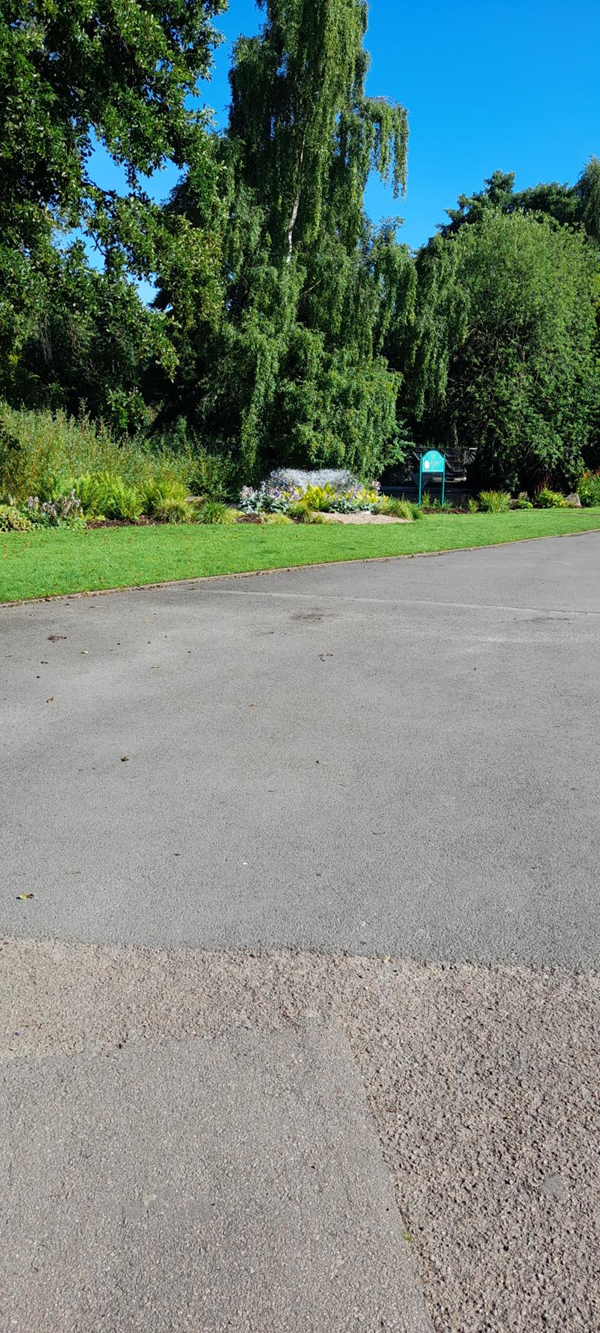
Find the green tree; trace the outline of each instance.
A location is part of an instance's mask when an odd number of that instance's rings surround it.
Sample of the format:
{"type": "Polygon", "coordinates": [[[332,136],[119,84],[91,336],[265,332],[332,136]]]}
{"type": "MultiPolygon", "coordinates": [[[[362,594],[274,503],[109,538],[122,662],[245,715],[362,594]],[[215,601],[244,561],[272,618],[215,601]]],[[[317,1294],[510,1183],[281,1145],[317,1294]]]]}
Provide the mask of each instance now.
{"type": "Polygon", "coordinates": [[[224,7],[225,0],[75,0],[63,5],[53,0],[0,0],[0,361],[13,377],[21,348],[37,336],[56,275],[55,237],[78,227],[88,234],[103,254],[108,278],[122,284],[125,273],[142,276],[168,264],[174,251],[181,266],[191,270],[208,303],[214,303],[219,236],[209,216],[214,207],[217,170],[204,111],[190,108],[189,97],[209,68],[216,35],[210,19],[224,7]],[[169,218],[148,198],[143,178],[168,160],[190,171],[198,200],[202,200],[208,225],[191,229],[180,219],[169,218]],[[124,196],[99,188],[92,178],[90,159],[96,141],[126,170],[128,192],[124,196]]]}
{"type": "Polygon", "coordinates": [[[134,431],[148,426],[148,383],[160,364],[167,375],[174,373],[176,357],[165,318],[144,306],[134,285],[124,276],[110,276],[89,266],[81,240],[77,242],[64,254],[57,251],[44,283],[44,300],[33,331],[21,347],[19,356],[9,356],[4,373],[4,391],[9,401],[32,407],[64,408],[69,414],[77,414],[83,404],[92,417],[101,417],[118,433],[134,431]]]}
{"type": "Polygon", "coordinates": [[[514,188],[515,173],[494,172],[484,183],[485,189],[470,196],[460,194],[456,208],[447,210],[450,222],[442,225],[439,230],[444,237],[456,234],[462,225],[477,223],[489,211],[536,213],[553,218],[560,224],[574,227],[581,226],[592,241],[600,246],[600,160],[592,155],[574,186],[557,182],[543,183],[516,192],[514,188]]]}
{"type": "MultiPolygon", "coordinates": [[[[237,42],[231,74],[232,104],[228,130],[219,147],[226,180],[222,317],[213,324],[195,318],[178,344],[180,369],[173,393],[166,388],[166,413],[177,417],[186,409],[204,438],[237,454],[244,478],[258,477],[274,464],[338,464],[375,474],[399,451],[396,412],[398,376],[390,371],[384,355],[394,313],[411,291],[412,265],[407,249],[396,244],[393,224],[374,231],[364,214],[363,197],[369,171],[376,170],[399,192],[404,185],[407,133],[406,112],[394,102],[365,96],[367,4],[362,0],[262,0],[267,18],[259,36],[237,42]]],[[[176,190],[169,209],[196,223],[198,206],[192,181],[176,190]]],[[[168,282],[163,282],[158,304],[179,319],[179,304],[168,282]]]]}
{"type": "Polygon", "coordinates": [[[547,219],[516,213],[507,215],[493,209],[484,209],[477,222],[444,239],[437,236],[419,256],[416,330],[412,348],[411,404],[425,434],[445,447],[474,451],[479,480],[516,489],[550,481],[572,485],[594,441],[600,386],[596,339],[597,258],[586,237],[547,219]]]}

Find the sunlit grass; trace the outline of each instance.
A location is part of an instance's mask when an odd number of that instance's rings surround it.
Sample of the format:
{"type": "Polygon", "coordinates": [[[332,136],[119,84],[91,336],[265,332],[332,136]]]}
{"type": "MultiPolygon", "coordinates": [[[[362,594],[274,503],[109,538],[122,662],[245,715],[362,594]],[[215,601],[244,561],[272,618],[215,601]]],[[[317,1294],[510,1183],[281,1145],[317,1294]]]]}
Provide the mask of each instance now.
{"type": "Polygon", "coordinates": [[[55,530],[0,534],[0,601],[6,601],[243,572],[322,563],[412,555],[584,532],[600,528],[600,509],[519,511],[503,514],[451,515],[425,518],[421,523],[357,527],[328,524],[313,526],[236,525],[220,527],[190,525],[87,530],[81,531],[55,530]]]}

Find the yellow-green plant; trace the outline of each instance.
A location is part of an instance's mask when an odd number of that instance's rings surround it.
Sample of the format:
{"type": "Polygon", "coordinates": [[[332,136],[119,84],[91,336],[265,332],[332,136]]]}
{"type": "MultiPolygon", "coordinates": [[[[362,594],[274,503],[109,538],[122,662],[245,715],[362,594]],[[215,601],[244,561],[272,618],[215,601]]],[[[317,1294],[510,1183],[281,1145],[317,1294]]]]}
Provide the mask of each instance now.
{"type": "Polygon", "coordinates": [[[498,513],[507,512],[510,507],[510,494],[505,491],[488,490],[480,492],[479,499],[479,505],[482,512],[493,513],[498,513]]]}
{"type": "Polygon", "coordinates": [[[322,512],[311,508],[306,497],[305,497],[291,505],[288,511],[290,517],[296,522],[304,524],[313,524],[326,522],[322,512]]]}
{"type": "Polygon", "coordinates": [[[187,489],[181,482],[160,478],[156,478],[149,481],[143,489],[143,497],[144,513],[161,521],[170,522],[188,522],[192,515],[192,507],[187,497],[187,489]]]}
{"type": "Polygon", "coordinates": [[[382,514],[399,518],[409,521],[413,521],[423,518],[422,512],[417,505],[405,499],[386,495],[382,497],[377,505],[376,512],[382,514]]]}
{"type": "Polygon", "coordinates": [[[543,487],[534,495],[534,506],[537,508],[560,508],[565,507],[565,500],[562,494],[547,487],[543,487]]]}
{"type": "Polygon", "coordinates": [[[80,502],[83,514],[92,517],[104,517],[108,519],[121,519],[137,521],[144,511],[144,502],[142,492],[136,487],[125,482],[122,477],[111,472],[106,471],[83,474],[68,481],[68,490],[74,490],[80,502]]]}
{"type": "Polygon", "coordinates": [[[208,499],[203,503],[195,507],[193,515],[193,520],[198,523],[207,525],[228,524],[235,522],[237,518],[237,511],[229,507],[221,501],[208,499]]]}

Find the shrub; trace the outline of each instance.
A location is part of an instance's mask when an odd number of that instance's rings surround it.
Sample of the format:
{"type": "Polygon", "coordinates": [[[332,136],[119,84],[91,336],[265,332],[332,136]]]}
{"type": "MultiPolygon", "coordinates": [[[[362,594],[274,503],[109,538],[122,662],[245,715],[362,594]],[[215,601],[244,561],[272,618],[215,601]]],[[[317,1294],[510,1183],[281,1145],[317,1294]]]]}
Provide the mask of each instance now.
{"type": "Polygon", "coordinates": [[[432,498],[427,490],[422,496],[422,510],[426,513],[446,513],[453,512],[453,507],[451,502],[445,499],[443,503],[439,497],[432,498]]]}
{"type": "Polygon", "coordinates": [[[291,506],[301,499],[302,492],[296,488],[283,489],[263,482],[258,489],[247,486],[242,488],[239,499],[239,505],[242,512],[246,514],[256,514],[280,512],[284,513],[288,511],[291,506]]]}
{"type": "Polygon", "coordinates": [[[522,491],[515,500],[511,501],[511,509],[518,510],[530,510],[534,508],[533,504],[529,499],[526,493],[522,491]]]}
{"type": "Polygon", "coordinates": [[[80,500],[83,513],[92,517],[103,517],[110,519],[137,521],[145,508],[142,494],[138,488],[128,484],[117,474],[108,471],[83,474],[70,482],[80,500]]]}
{"type": "Polygon", "coordinates": [[[507,512],[510,507],[510,494],[505,491],[500,491],[491,490],[487,491],[482,491],[479,496],[479,505],[482,512],[489,513],[500,513],[507,512]]]}
{"type": "Polygon", "coordinates": [[[563,496],[559,493],[547,487],[543,487],[535,494],[534,503],[535,508],[558,508],[565,507],[565,501],[563,496]]]}
{"type": "Polygon", "coordinates": [[[600,471],[593,472],[589,471],[584,472],[577,485],[577,490],[582,506],[587,507],[591,507],[600,506],[600,471]]]}
{"type": "Polygon", "coordinates": [[[193,463],[190,478],[190,489],[195,494],[211,500],[224,500],[233,496],[236,492],[237,466],[229,454],[221,454],[199,451],[193,455],[193,463]]]}
{"type": "Polygon", "coordinates": [[[198,461],[189,448],[182,453],[174,453],[163,445],[136,438],[122,442],[114,438],[101,423],[93,425],[86,416],[74,419],[60,412],[16,410],[0,402],[0,494],[7,493],[25,502],[29,495],[36,495],[43,501],[50,499],[55,491],[67,489],[66,480],[84,475],[107,472],[120,478],[129,486],[140,487],[152,478],[177,480],[187,487],[198,461]]]}
{"type": "Polygon", "coordinates": [[[467,502],[467,513],[474,514],[479,512],[479,504],[476,498],[470,497],[467,502]]]}
{"type": "Polygon", "coordinates": [[[19,507],[14,504],[0,504],[0,532],[17,531],[31,531],[34,525],[30,518],[19,507]]]}
{"type": "Polygon", "coordinates": [[[410,521],[414,521],[423,517],[421,511],[417,505],[403,498],[388,496],[384,496],[378,503],[375,512],[410,521]]]}
{"type": "Polygon", "coordinates": [[[74,487],[67,493],[57,493],[49,501],[40,501],[39,497],[33,496],[28,497],[26,513],[28,518],[34,526],[50,527],[67,526],[71,527],[84,525],[81,503],[74,487]]]}
{"type": "Polygon", "coordinates": [[[262,515],[261,516],[261,523],[268,525],[274,525],[278,526],[285,525],[291,525],[293,521],[289,514],[277,513],[267,513],[262,515]]]}
{"type": "Polygon", "coordinates": [[[192,508],[187,498],[187,489],[181,482],[158,478],[154,478],[145,485],[142,495],[143,512],[161,521],[174,523],[189,521],[192,514],[192,508]]]}
{"type": "Polygon", "coordinates": [[[17,504],[12,496],[8,503],[0,505],[0,531],[30,531],[38,527],[73,527],[84,526],[79,499],[74,490],[67,494],[57,494],[51,500],[43,501],[37,496],[30,496],[25,504],[17,504]]]}
{"type": "Polygon", "coordinates": [[[278,469],[270,474],[266,484],[275,487],[287,490],[297,489],[302,495],[310,487],[321,487],[328,486],[338,493],[361,486],[359,479],[351,471],[339,469],[322,469],[311,471],[296,469],[278,469]]]}
{"type": "Polygon", "coordinates": [[[323,512],[312,510],[306,499],[302,498],[289,506],[289,515],[296,523],[309,524],[323,523],[326,521],[323,516],[323,512]]]}
{"type": "Polygon", "coordinates": [[[193,517],[195,522],[202,524],[212,525],[217,524],[228,524],[236,521],[236,511],[230,508],[221,501],[209,499],[196,507],[193,517]]]}
{"type": "Polygon", "coordinates": [[[243,487],[240,497],[240,506],[245,513],[281,512],[286,513],[299,502],[306,500],[311,511],[348,513],[363,510],[373,510],[380,503],[379,484],[375,483],[368,487],[363,485],[350,473],[339,471],[302,472],[281,470],[273,473],[258,489],[243,487]]]}

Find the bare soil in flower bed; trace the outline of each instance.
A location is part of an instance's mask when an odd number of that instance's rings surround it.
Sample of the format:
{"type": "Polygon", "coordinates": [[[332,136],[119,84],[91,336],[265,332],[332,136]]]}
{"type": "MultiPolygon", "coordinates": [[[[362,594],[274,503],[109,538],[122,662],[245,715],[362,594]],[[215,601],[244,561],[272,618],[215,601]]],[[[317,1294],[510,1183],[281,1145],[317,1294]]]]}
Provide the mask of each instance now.
{"type": "Polygon", "coordinates": [[[86,520],[86,526],[91,529],[106,528],[153,526],[165,525],[162,521],[152,517],[142,516],[138,520],[122,519],[90,519],[86,520]]]}
{"type": "Polygon", "coordinates": [[[359,511],[347,514],[328,512],[323,513],[322,517],[327,522],[333,522],[345,524],[369,524],[410,523],[411,520],[383,514],[374,514],[368,511],[359,511]]]}
{"type": "MultiPolygon", "coordinates": [[[[346,514],[324,512],[322,516],[324,521],[353,525],[401,523],[407,523],[411,521],[390,515],[374,514],[367,511],[360,511],[346,514]]],[[[157,526],[165,526],[165,521],[152,517],[141,516],[138,520],[120,519],[88,519],[86,526],[91,529],[109,528],[157,526]]],[[[236,517],[235,523],[261,524],[261,519],[259,515],[249,514],[236,517]]]]}

